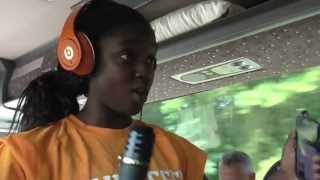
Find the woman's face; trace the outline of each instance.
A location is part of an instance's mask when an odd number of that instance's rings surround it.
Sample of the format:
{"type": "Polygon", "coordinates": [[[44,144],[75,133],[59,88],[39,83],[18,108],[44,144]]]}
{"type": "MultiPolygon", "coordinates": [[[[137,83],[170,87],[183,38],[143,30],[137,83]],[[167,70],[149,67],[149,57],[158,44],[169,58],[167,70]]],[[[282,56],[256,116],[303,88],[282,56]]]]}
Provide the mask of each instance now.
{"type": "Polygon", "coordinates": [[[94,95],[101,105],[116,112],[131,115],[140,112],[146,100],[151,86],[153,82],[156,65],[156,57],[157,47],[153,30],[137,25],[125,25],[102,38],[98,45],[100,49],[100,56],[99,62],[95,76],[91,79],[90,94],[94,92],[94,95]]]}

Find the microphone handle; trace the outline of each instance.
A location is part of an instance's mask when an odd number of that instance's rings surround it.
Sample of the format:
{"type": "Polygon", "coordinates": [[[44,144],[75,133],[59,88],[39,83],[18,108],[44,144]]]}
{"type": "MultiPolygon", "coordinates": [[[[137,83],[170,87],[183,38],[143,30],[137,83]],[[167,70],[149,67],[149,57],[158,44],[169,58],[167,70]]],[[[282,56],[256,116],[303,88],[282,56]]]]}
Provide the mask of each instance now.
{"type": "Polygon", "coordinates": [[[119,180],[143,180],[147,179],[147,177],[148,167],[143,166],[131,165],[122,163],[120,171],[120,175],[119,180]]]}

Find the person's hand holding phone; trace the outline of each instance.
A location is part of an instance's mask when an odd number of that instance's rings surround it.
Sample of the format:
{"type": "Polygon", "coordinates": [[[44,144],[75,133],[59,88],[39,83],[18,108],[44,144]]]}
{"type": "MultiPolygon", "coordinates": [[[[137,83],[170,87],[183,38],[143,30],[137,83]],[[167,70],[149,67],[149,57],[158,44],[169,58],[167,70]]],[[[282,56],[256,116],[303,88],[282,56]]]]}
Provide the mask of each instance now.
{"type": "Polygon", "coordinates": [[[313,164],[314,180],[320,180],[320,156],[317,156],[313,157],[313,164]]]}
{"type": "MultiPolygon", "coordinates": [[[[283,150],[283,154],[280,167],[280,173],[282,173],[284,178],[285,177],[289,180],[293,180],[298,179],[296,176],[295,168],[296,162],[296,157],[297,141],[296,134],[297,136],[296,130],[292,130],[289,136],[287,144],[285,145],[283,150]]],[[[320,156],[317,156],[313,157],[313,174],[314,180],[320,180],[320,156]]]]}
{"type": "MultiPolygon", "coordinates": [[[[296,163],[296,153],[297,145],[296,130],[292,130],[289,136],[288,141],[284,147],[279,171],[277,171],[274,175],[270,177],[270,180],[297,180],[296,171],[295,173],[296,167],[295,169],[296,163]]],[[[313,174],[314,180],[320,180],[320,156],[316,156],[314,157],[313,158],[313,167],[312,165],[313,170],[313,174]]]]}
{"type": "Polygon", "coordinates": [[[287,142],[285,146],[284,146],[282,158],[281,160],[280,171],[279,171],[282,175],[284,177],[289,180],[293,180],[297,179],[295,171],[296,153],[296,143],[297,145],[296,138],[296,131],[294,130],[292,130],[290,134],[287,142]]]}

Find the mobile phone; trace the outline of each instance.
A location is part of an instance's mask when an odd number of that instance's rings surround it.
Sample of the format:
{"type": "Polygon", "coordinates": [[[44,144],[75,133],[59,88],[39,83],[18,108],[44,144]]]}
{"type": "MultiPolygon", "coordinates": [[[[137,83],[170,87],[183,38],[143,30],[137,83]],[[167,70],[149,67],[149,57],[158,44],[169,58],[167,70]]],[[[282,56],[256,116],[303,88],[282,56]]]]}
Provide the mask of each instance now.
{"type": "Polygon", "coordinates": [[[297,140],[296,159],[296,174],[299,180],[314,180],[313,176],[312,163],[313,165],[312,159],[315,155],[319,155],[320,149],[320,143],[319,136],[320,128],[319,124],[316,120],[311,117],[308,111],[304,110],[305,111],[301,111],[297,117],[296,122],[296,131],[297,135],[296,136],[297,140]]]}

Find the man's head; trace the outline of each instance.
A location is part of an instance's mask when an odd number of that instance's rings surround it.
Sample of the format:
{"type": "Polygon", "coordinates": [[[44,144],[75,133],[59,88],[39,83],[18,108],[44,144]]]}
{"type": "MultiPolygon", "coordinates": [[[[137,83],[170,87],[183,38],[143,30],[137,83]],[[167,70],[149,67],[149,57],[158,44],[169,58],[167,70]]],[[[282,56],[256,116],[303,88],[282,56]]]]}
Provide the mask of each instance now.
{"type": "Polygon", "coordinates": [[[221,163],[220,161],[219,176],[219,180],[255,180],[255,172],[254,172],[250,158],[248,155],[242,152],[238,151],[235,151],[224,154],[221,163]]]}

